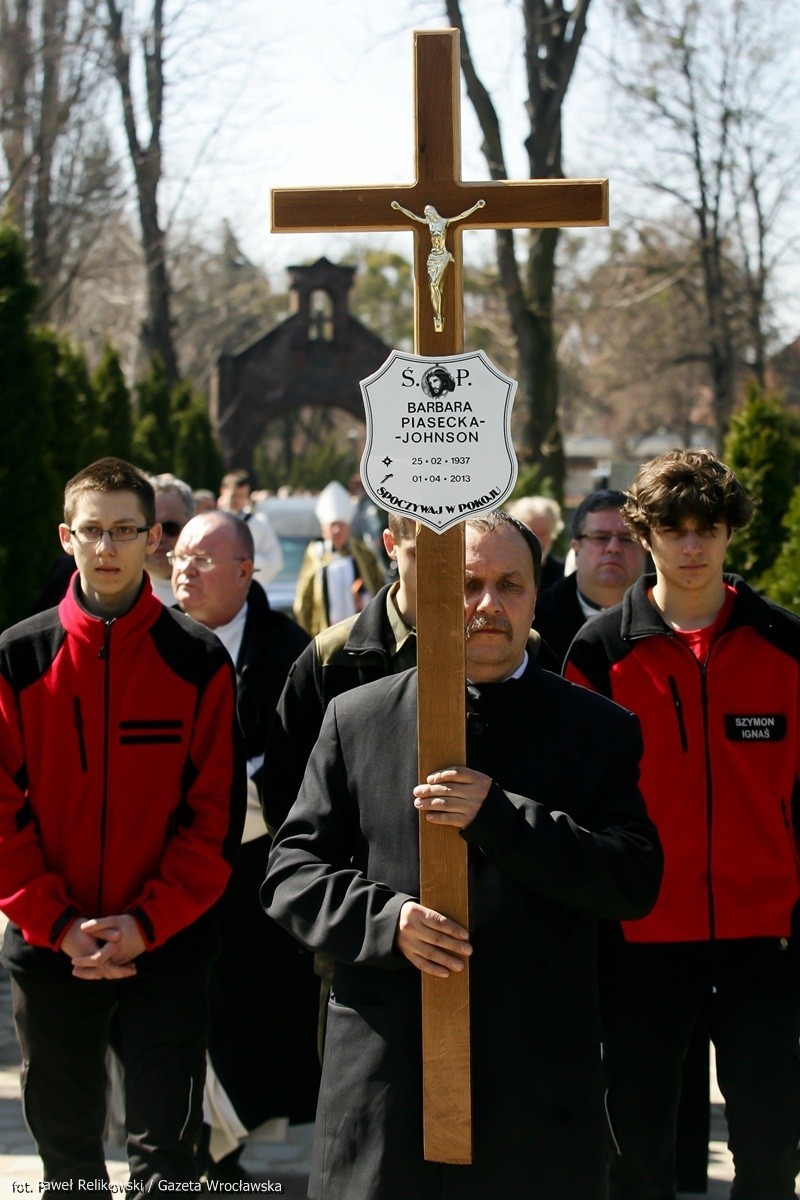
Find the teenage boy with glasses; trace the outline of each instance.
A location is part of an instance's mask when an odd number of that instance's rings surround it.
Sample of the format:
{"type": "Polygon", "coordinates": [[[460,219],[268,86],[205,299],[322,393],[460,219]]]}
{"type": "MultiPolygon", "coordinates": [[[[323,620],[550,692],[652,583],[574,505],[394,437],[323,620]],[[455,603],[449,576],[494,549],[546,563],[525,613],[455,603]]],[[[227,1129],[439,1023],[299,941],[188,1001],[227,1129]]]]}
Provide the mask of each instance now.
{"type": "Polygon", "coordinates": [[[233,673],[226,651],[207,630],[155,600],[144,566],[159,542],[153,488],[140,470],[108,457],[90,465],[67,483],[60,540],[78,568],[62,604],[7,630],[0,639],[0,906],[9,919],[2,957],[11,974],[15,1022],[23,1053],[22,1091],[25,1114],[44,1164],[44,1183],[68,1188],[108,1185],[102,1141],[105,1117],[105,1057],[112,1018],[118,1017],[125,1077],[131,1193],[141,1197],[163,1181],[174,1184],[196,1181],[195,1146],[200,1131],[207,1023],[205,988],[215,942],[209,910],[225,888],[244,818],[244,763],[236,721],[233,673]]]}

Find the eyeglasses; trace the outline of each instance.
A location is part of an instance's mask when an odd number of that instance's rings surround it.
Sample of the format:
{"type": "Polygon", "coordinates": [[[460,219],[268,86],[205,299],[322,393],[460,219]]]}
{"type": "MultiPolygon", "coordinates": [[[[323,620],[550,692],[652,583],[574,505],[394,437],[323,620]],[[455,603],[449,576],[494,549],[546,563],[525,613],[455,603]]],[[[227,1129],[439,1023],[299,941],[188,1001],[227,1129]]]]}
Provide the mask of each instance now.
{"type": "Polygon", "coordinates": [[[183,524],[175,521],[162,521],[161,524],[162,533],[170,537],[174,538],[178,536],[183,528],[183,524]]]}
{"type": "Polygon", "coordinates": [[[74,529],[69,529],[69,533],[82,545],[93,545],[101,541],[107,533],[113,542],[127,542],[135,540],[141,533],[145,533],[152,529],[150,525],[139,527],[128,525],[120,525],[107,529],[94,525],[87,524],[74,529]]]}
{"type": "Polygon", "coordinates": [[[638,545],[638,540],[626,534],[608,533],[595,533],[579,535],[576,540],[589,542],[590,544],[599,548],[606,548],[615,537],[622,548],[627,548],[638,545]]]}
{"type": "Polygon", "coordinates": [[[177,554],[173,552],[168,552],[166,557],[173,567],[180,571],[191,565],[200,573],[208,573],[221,563],[228,562],[249,561],[243,556],[239,556],[225,559],[215,558],[199,555],[177,554]]]}

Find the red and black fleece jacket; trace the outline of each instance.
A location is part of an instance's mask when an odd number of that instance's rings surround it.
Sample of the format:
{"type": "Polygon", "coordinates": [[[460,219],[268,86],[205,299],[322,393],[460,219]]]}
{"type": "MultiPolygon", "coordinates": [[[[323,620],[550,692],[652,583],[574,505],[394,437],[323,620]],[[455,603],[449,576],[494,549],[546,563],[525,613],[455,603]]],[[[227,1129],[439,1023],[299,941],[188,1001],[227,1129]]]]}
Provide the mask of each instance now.
{"type": "Polygon", "coordinates": [[[800,764],[800,619],[754,593],[740,578],[725,577],[736,593],[730,616],[702,663],[665,623],[647,597],[655,577],[639,579],[619,605],[587,623],[573,641],[564,666],[564,676],[609,697],[640,717],[644,742],[640,784],[650,817],[658,828],[665,855],[665,870],[660,897],[649,917],[622,926],[627,941],[651,943],[707,941],[711,939],[788,938],[800,891],[797,841],[800,764]]]}
{"type": "Polygon", "coordinates": [[[223,647],[202,625],[158,602],[145,575],[142,590],[131,611],[109,622],[93,616],[80,604],[76,577],[62,604],[8,629],[0,638],[0,907],[31,945],[56,950],[74,918],[132,914],[149,948],[155,948],[199,918],[223,892],[241,836],[245,805],[244,759],[236,717],[233,665],[223,647]]]}

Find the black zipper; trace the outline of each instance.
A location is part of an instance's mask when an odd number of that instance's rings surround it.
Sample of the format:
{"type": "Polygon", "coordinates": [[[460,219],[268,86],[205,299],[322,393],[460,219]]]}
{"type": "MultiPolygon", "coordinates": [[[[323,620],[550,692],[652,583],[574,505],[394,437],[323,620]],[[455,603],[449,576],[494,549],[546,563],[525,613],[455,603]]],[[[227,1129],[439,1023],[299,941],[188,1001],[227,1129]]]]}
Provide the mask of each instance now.
{"type": "Polygon", "coordinates": [[[88,772],[88,763],[81,706],[79,697],[74,697],[73,701],[74,715],[74,723],[76,731],[79,751],[81,767],[84,772],[88,772]]]}
{"type": "Polygon", "coordinates": [[[677,719],[682,749],[684,752],[688,752],[688,741],[682,704],[676,680],[674,676],[669,676],[668,681],[670,688],[677,719]]]}
{"type": "Polygon", "coordinates": [[[784,826],[794,858],[795,863],[800,869],[800,863],[798,863],[798,852],[797,841],[795,837],[792,821],[790,817],[786,801],[783,796],[780,801],[781,810],[784,826]]]}
{"type": "Polygon", "coordinates": [[[701,673],[701,697],[703,717],[704,744],[707,790],[707,878],[708,894],[709,938],[712,956],[716,937],[715,912],[712,871],[713,795],[708,717],[707,673],[708,662],[713,651],[713,646],[705,662],[699,665],[701,673]]]}
{"type": "MultiPolygon", "coordinates": [[[[703,723],[703,733],[707,806],[706,822],[707,826],[707,857],[706,861],[710,952],[713,960],[716,933],[715,908],[713,890],[712,867],[713,796],[708,718],[707,669],[712,654],[725,634],[725,630],[720,634],[711,648],[705,661],[701,664],[690,648],[683,643],[672,630],[666,629],[665,635],[673,638],[677,646],[690,657],[700,672],[701,684],[701,703],[703,723]]],[[[686,736],[681,703],[677,689],[677,685],[670,675],[669,680],[681,732],[683,749],[687,748],[684,740],[686,736]]],[[[713,979],[713,962],[711,967],[713,979]]]]}
{"type": "Polygon", "coordinates": [[[110,703],[110,648],[111,628],[114,622],[112,620],[105,622],[104,641],[98,656],[104,661],[104,705],[103,728],[103,773],[100,836],[100,868],[98,880],[98,914],[103,913],[105,851],[107,826],[109,757],[110,703]]]}

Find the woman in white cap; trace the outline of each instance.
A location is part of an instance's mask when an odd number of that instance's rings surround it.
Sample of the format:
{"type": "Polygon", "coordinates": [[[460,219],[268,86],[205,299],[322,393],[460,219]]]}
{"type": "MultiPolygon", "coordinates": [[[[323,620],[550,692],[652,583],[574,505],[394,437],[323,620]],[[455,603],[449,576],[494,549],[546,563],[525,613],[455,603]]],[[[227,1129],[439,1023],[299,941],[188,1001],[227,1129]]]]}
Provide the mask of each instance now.
{"type": "Polygon", "coordinates": [[[353,518],[353,507],[351,499],[343,485],[334,480],[321,492],[315,509],[323,534],[323,540],[311,542],[307,548],[299,575],[294,605],[295,620],[312,636],[333,624],[360,611],[369,598],[377,593],[385,582],[384,575],[373,554],[363,542],[350,536],[350,528],[353,518]]]}

